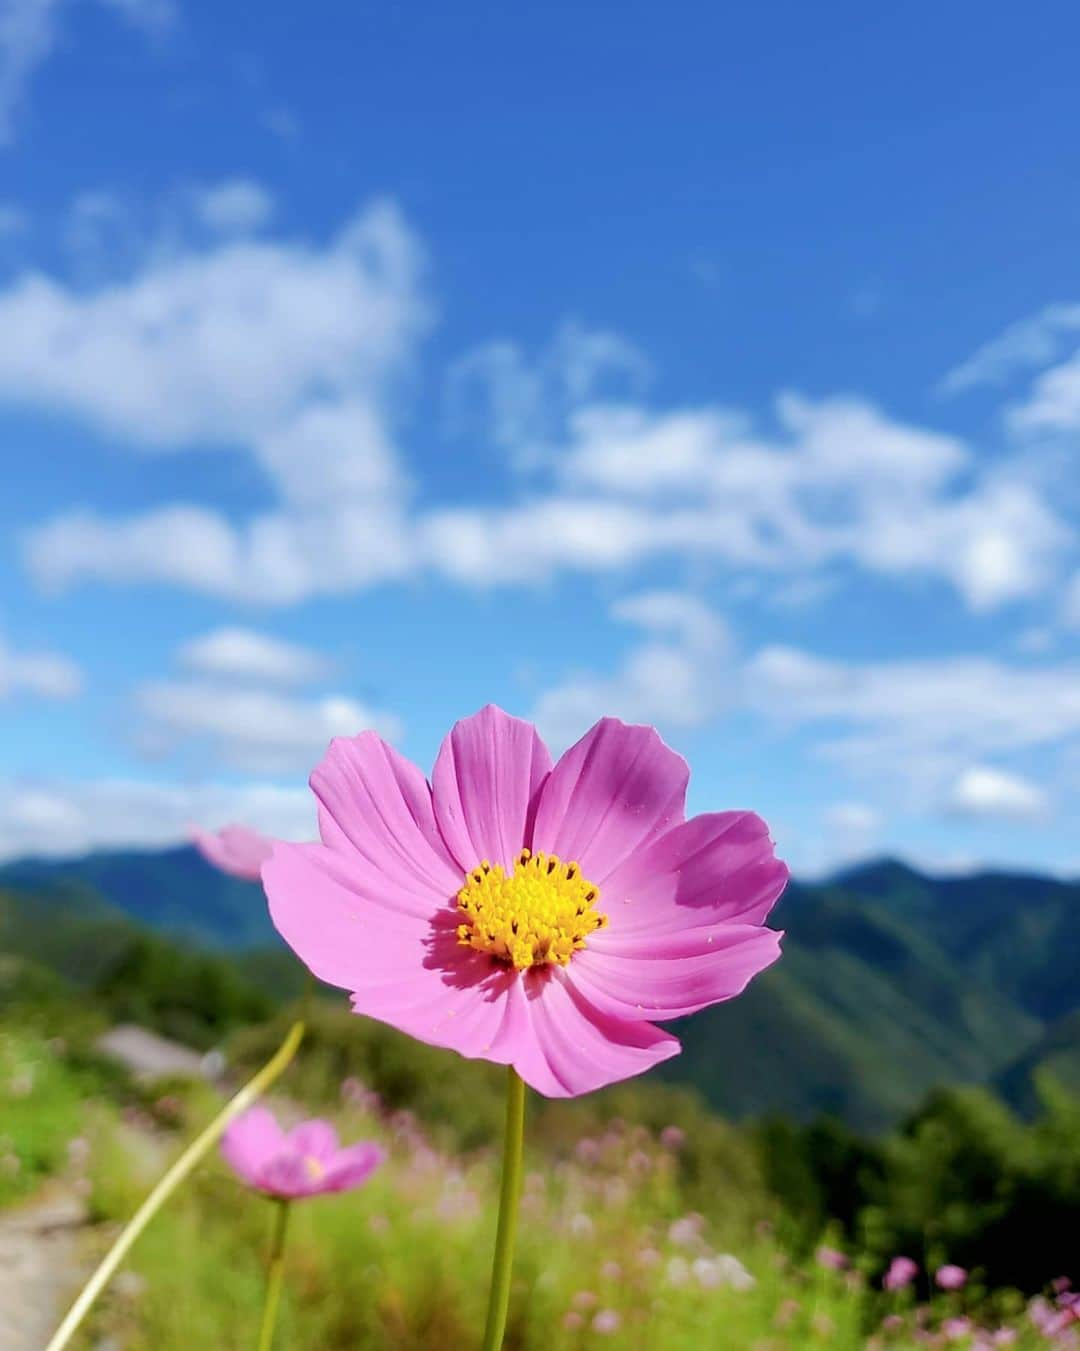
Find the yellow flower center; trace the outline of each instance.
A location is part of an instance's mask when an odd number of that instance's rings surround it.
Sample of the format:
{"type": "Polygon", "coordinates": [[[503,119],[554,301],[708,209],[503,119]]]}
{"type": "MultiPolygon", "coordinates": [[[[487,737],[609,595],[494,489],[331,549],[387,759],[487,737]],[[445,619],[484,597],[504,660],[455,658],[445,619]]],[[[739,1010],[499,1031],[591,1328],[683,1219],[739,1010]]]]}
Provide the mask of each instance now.
{"type": "Polygon", "coordinates": [[[546,964],[566,965],[575,951],[585,948],[587,936],[608,923],[608,917],[594,908],[600,889],[583,877],[578,863],[564,863],[555,855],[522,850],[509,877],[501,866],[484,861],[466,876],[463,888],[457,895],[457,908],[465,920],[457,928],[458,943],[489,954],[522,970],[546,964]]]}
{"type": "Polygon", "coordinates": [[[309,1155],[304,1157],[303,1161],[305,1170],[312,1181],[318,1181],[322,1178],[326,1171],[322,1162],[314,1156],[309,1155]]]}

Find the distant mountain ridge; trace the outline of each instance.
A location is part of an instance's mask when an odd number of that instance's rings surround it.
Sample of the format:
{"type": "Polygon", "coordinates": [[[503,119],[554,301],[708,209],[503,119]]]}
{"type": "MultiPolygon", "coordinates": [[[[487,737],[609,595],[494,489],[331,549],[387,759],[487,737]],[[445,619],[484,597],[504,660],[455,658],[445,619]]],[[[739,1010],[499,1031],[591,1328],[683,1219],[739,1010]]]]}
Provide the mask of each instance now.
{"type": "MultiPolygon", "coordinates": [[[[936,1083],[982,1082],[994,1085],[1021,1109],[1031,1108],[1037,1075],[1045,1069],[1080,1090],[1080,883],[1004,872],[934,878],[895,860],[883,859],[845,870],[820,885],[791,884],[772,921],[787,931],[784,958],[740,998],[675,1025],[685,1053],[662,1067],[665,1078],[692,1082],[716,1107],[733,1116],[777,1112],[804,1118],[826,1110],[871,1130],[897,1121],[936,1083]]],[[[275,943],[260,890],[215,871],[190,847],[157,852],[108,851],[69,861],[24,860],[0,866],[0,887],[69,913],[104,902],[143,924],[206,946],[236,951],[275,943]]]]}

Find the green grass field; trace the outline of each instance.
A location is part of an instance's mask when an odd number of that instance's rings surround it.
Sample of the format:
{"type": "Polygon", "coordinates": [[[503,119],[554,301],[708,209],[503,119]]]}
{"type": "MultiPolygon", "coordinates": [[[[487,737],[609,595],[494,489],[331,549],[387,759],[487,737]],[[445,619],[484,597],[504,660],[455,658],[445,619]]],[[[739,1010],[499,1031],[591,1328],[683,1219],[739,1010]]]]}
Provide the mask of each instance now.
{"type": "MultiPolygon", "coordinates": [[[[848,1248],[849,1268],[835,1271],[815,1258],[816,1241],[842,1242],[837,1228],[812,1235],[800,1228],[767,1186],[752,1136],[711,1117],[691,1099],[645,1084],[575,1104],[532,1103],[520,1240],[506,1346],[524,1351],[601,1346],[648,1351],[693,1351],[704,1346],[753,1349],[946,1346],[1071,1346],[1069,1329],[1049,1339],[1036,1329],[1026,1296],[1006,1288],[987,1292],[975,1276],[966,1290],[917,1303],[911,1290],[887,1297],[878,1289],[878,1257],[848,1248]]],[[[273,1104],[285,1118],[317,1111],[334,1119],[344,1141],[375,1137],[389,1149],[389,1159],[364,1188],[345,1195],[295,1203],[277,1347],[410,1351],[475,1347],[483,1321],[495,1218],[497,1085],[488,1068],[383,1039],[358,1019],[345,1025],[350,1036],[381,1047],[382,1062],[367,1057],[381,1094],[336,1073],[351,1056],[333,1038],[337,1020],[329,1014],[273,1104]]],[[[120,1076],[98,1075],[61,1043],[10,1026],[0,1036],[0,1100],[3,1104],[2,1181],[3,1205],[20,1204],[52,1173],[86,1197],[89,1222],[81,1240],[87,1262],[100,1253],[180,1143],[213,1112],[217,1099],[204,1085],[172,1083],[141,1091],[120,1076]]],[[[246,1190],[215,1156],[153,1223],[75,1344],[161,1351],[253,1346],[263,1297],[272,1204],[246,1190]]],[[[240,1044],[250,1054],[274,1033],[268,1029],[240,1044]]]]}

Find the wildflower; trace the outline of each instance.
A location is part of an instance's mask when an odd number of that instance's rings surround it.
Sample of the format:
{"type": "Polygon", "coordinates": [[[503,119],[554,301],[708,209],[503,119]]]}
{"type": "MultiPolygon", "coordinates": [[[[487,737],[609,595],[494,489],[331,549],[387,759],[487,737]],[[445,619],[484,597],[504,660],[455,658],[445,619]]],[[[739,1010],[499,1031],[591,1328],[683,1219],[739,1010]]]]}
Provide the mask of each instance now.
{"type": "Polygon", "coordinates": [[[723,1279],[721,1270],[717,1263],[711,1258],[698,1258],[692,1264],[692,1272],[699,1285],[705,1289],[715,1289],[723,1283],[723,1279]]]}
{"type": "Polygon", "coordinates": [[[640,1250],[637,1255],[637,1260],[639,1265],[647,1269],[653,1268],[660,1264],[662,1260],[662,1255],[655,1247],[645,1247],[640,1250]]]}
{"type": "Polygon", "coordinates": [[[968,1317],[953,1317],[945,1320],[941,1325],[941,1332],[948,1341],[958,1341],[967,1337],[972,1333],[974,1324],[968,1317]]]}
{"type": "Polygon", "coordinates": [[[849,1260],[845,1254],[826,1245],[822,1245],[817,1250],[815,1256],[819,1265],[827,1269],[838,1271],[843,1271],[849,1266],[849,1260]]]}
{"type": "Polygon", "coordinates": [[[622,1276],[622,1269],[618,1263],[610,1260],[602,1264],[600,1271],[603,1278],[608,1281],[615,1282],[619,1281],[622,1276]]]}
{"type": "Polygon", "coordinates": [[[731,1254],[720,1254],[713,1259],[716,1266],[720,1273],[722,1282],[734,1289],[740,1291],[750,1289],[756,1284],[756,1280],[739,1259],[731,1254]]]}
{"type": "Polygon", "coordinates": [[[586,1165],[591,1165],[599,1161],[601,1150],[597,1142],[589,1137],[583,1137],[575,1144],[575,1153],[579,1161],[586,1165]]]}
{"type": "Polygon", "coordinates": [[[966,1284],[967,1278],[966,1270],[955,1264],[946,1264],[939,1267],[935,1274],[936,1283],[942,1290],[951,1291],[958,1290],[966,1284]]]}
{"type": "Polygon", "coordinates": [[[901,1331],[905,1325],[905,1321],[901,1315],[893,1313],[886,1316],[883,1320],[881,1326],[883,1331],[890,1332],[901,1331]]]}
{"type": "Polygon", "coordinates": [[[334,1128],[323,1120],[306,1121],[286,1134],[268,1108],[256,1107],[247,1111],[230,1124],[222,1139],[221,1150],[226,1162],[247,1184],[269,1196],[290,1200],[324,1193],[350,1190],[364,1182],[383,1160],[383,1151],[373,1143],[363,1142],[341,1149],[334,1128]]]}
{"type": "Polygon", "coordinates": [[[893,1258],[882,1279],[883,1288],[889,1291],[895,1291],[908,1287],[918,1273],[918,1265],[911,1258],[904,1256],[898,1256],[893,1258]]]}
{"type": "Polygon", "coordinates": [[[274,846],[274,841],[243,825],[233,824],[211,833],[195,826],[189,830],[192,842],[207,861],[225,873],[244,880],[259,881],[262,863],[269,858],[274,846]]]}
{"type": "Polygon", "coordinates": [[[673,1124],[664,1127],[660,1134],[660,1141],[664,1148],[672,1152],[677,1152],[685,1145],[686,1134],[679,1126],[673,1124]]]}
{"type": "Polygon", "coordinates": [[[573,1310],[565,1312],[562,1321],[563,1327],[568,1330],[577,1330],[584,1326],[584,1320],[581,1314],[573,1310]]]}
{"type": "Polygon", "coordinates": [[[583,1290],[576,1293],[573,1297],[571,1302],[574,1308],[581,1310],[586,1310],[595,1307],[599,1301],[598,1297],[594,1292],[587,1290],[583,1290]]]}
{"type": "Polygon", "coordinates": [[[699,1241],[704,1225],[704,1217],[698,1213],[693,1212],[676,1220],[669,1226],[668,1235],[669,1241],[680,1247],[694,1247],[699,1241]]]}
{"type": "Polygon", "coordinates": [[[569,1230],[574,1237],[583,1238],[591,1237],[594,1231],[594,1223],[590,1216],[583,1212],[577,1212],[571,1216],[569,1223],[569,1230]]]}
{"type": "Polygon", "coordinates": [[[598,1312],[592,1320],[592,1331],[601,1334],[612,1334],[618,1331],[621,1325],[621,1318],[617,1311],[610,1309],[606,1309],[598,1312]]]}
{"type": "Polygon", "coordinates": [[[311,778],[319,805],[321,844],[277,844],[263,874],[274,925],[318,978],[351,991],[354,1011],[380,1019],[423,1041],[503,1064],[547,1097],[575,1096],[644,1071],[679,1052],[679,1041],[653,1024],[731,998],[778,957],[780,935],[763,925],[788,876],[759,817],[744,811],[683,818],[688,767],[651,729],[604,718],[555,764],[533,727],[490,706],[453,727],[437,758],[430,787],[419,770],[371,732],[335,741],[311,778]]]}
{"type": "Polygon", "coordinates": [[[690,1278],[691,1270],[690,1265],[684,1257],[676,1256],[671,1258],[667,1264],[666,1271],[667,1282],[675,1286],[684,1286],[690,1278]]]}

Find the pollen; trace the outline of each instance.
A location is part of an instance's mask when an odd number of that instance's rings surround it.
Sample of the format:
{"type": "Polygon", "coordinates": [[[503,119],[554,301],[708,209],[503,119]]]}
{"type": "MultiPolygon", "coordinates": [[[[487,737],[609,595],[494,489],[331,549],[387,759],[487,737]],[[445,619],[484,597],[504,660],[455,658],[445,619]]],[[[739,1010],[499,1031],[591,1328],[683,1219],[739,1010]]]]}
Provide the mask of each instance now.
{"type": "Polygon", "coordinates": [[[321,1160],[311,1155],[305,1155],[303,1161],[303,1165],[308,1176],[311,1181],[316,1182],[322,1178],[326,1170],[324,1165],[321,1160]]]}
{"type": "Polygon", "coordinates": [[[502,867],[484,860],[466,876],[463,888],[457,893],[457,908],[464,921],[457,928],[458,942],[494,957],[521,970],[549,964],[567,965],[574,953],[585,948],[587,937],[607,924],[608,916],[595,909],[600,890],[582,875],[577,862],[564,863],[556,855],[522,849],[509,876],[502,867]]]}

